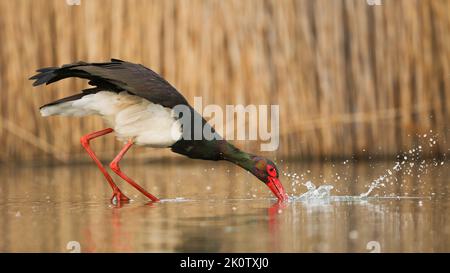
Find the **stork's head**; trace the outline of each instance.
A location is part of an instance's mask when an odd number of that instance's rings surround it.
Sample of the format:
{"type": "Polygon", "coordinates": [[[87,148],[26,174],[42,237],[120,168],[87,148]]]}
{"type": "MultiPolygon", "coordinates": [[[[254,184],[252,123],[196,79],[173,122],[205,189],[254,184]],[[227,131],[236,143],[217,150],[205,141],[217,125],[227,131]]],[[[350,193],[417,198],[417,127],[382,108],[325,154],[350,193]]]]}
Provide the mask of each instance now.
{"type": "Polygon", "coordinates": [[[219,146],[220,153],[221,155],[221,159],[227,160],[245,169],[250,172],[255,176],[261,181],[269,187],[269,188],[278,199],[280,201],[286,201],[288,197],[279,179],[279,173],[277,168],[274,162],[269,159],[264,157],[251,154],[244,152],[235,147],[231,144],[224,140],[223,140],[219,146]]]}
{"type": "Polygon", "coordinates": [[[288,196],[285,191],[284,188],[279,179],[279,173],[275,163],[268,159],[263,157],[257,156],[253,156],[251,159],[253,163],[249,171],[254,175],[260,180],[266,184],[273,193],[280,201],[284,201],[288,199],[288,196]]]}

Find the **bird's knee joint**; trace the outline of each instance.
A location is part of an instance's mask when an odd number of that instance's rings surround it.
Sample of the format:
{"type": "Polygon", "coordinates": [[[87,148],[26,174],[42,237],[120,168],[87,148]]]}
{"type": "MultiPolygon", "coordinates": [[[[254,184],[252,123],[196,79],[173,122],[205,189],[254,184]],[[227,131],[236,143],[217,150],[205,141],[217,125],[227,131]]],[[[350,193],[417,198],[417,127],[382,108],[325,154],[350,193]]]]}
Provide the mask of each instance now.
{"type": "Polygon", "coordinates": [[[110,168],[114,171],[120,171],[120,168],[118,162],[114,161],[112,161],[109,166],[110,166],[110,168]]]}
{"type": "Polygon", "coordinates": [[[85,147],[89,145],[89,138],[86,136],[84,136],[80,138],[80,143],[85,147]]]}

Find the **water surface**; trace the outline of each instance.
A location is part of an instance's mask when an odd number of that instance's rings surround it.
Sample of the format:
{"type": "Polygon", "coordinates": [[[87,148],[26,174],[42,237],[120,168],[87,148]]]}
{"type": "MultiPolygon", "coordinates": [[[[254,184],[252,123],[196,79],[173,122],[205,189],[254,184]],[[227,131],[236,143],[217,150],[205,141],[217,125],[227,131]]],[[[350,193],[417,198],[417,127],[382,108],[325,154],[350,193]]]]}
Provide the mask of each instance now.
{"type": "Polygon", "coordinates": [[[134,201],[119,208],[109,203],[110,189],[95,165],[85,165],[46,167],[1,167],[0,197],[0,252],[62,252],[77,251],[78,243],[82,252],[342,252],[450,252],[450,194],[448,164],[431,162],[422,168],[405,164],[401,170],[394,170],[392,162],[367,163],[339,162],[319,164],[281,162],[279,167],[285,174],[281,178],[292,200],[286,204],[279,205],[266,187],[251,175],[226,163],[191,161],[192,164],[169,163],[165,164],[136,164],[124,161],[122,169],[152,193],[164,200],[159,203],[149,204],[143,196],[117,177],[113,176],[122,189],[134,201]],[[328,185],[329,193],[325,198],[300,198],[307,191],[307,180],[317,187],[328,185]],[[367,197],[360,198],[377,179],[383,176],[382,183],[378,183],[367,197]]]}

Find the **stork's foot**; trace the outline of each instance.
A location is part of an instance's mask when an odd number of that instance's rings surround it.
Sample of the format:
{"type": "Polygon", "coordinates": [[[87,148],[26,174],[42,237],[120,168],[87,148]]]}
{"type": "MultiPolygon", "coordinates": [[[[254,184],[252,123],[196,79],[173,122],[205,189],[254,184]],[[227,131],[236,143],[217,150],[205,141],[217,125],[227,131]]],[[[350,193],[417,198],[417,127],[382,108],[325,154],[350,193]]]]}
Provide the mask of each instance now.
{"type": "Polygon", "coordinates": [[[115,191],[114,190],[113,196],[111,198],[111,202],[113,205],[117,205],[123,203],[128,203],[130,200],[130,198],[129,198],[119,190],[115,191]]]}

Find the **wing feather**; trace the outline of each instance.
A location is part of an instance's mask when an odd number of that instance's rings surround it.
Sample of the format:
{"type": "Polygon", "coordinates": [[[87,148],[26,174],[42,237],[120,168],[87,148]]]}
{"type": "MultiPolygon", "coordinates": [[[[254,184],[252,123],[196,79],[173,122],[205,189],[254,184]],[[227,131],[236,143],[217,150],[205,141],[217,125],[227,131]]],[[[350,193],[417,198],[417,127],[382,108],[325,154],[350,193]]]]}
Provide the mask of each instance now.
{"type": "Polygon", "coordinates": [[[111,59],[111,62],[97,63],[75,62],[77,63],[63,65],[62,67],[48,67],[37,70],[39,73],[29,78],[36,81],[32,85],[37,86],[43,84],[50,84],[66,78],[75,77],[89,80],[89,84],[103,90],[108,90],[118,92],[125,91],[153,102],[171,108],[179,104],[188,105],[187,101],[174,87],[158,74],[145,66],[115,59],[111,59]]]}

